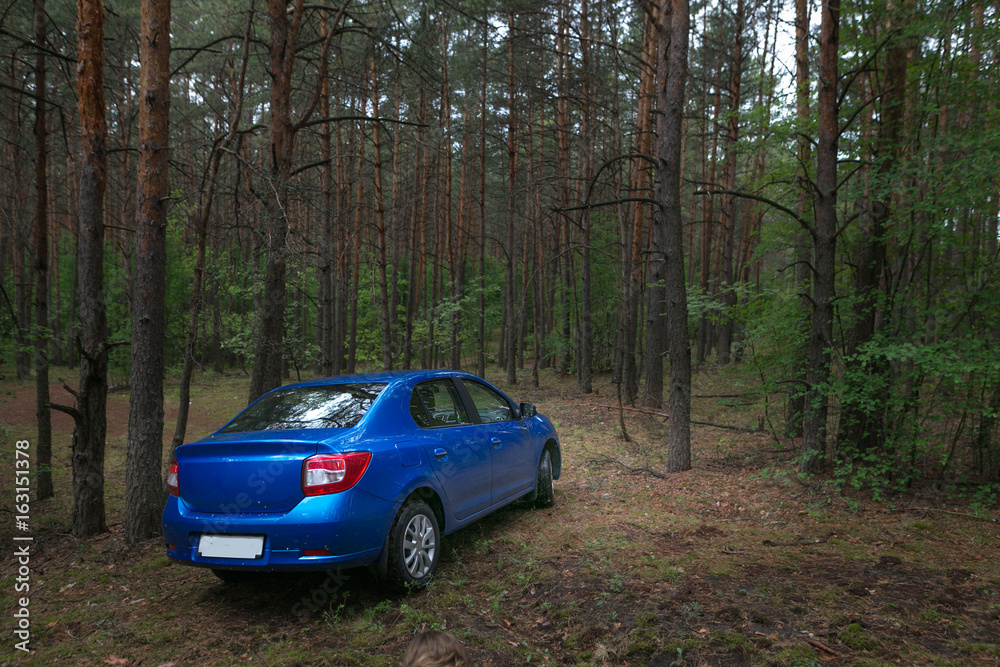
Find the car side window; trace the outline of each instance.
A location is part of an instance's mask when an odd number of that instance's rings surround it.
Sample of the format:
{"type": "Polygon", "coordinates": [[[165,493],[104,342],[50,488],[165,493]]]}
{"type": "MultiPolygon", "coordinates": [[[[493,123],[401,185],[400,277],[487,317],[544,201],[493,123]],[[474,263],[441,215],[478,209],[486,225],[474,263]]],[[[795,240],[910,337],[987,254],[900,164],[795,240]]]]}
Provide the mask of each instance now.
{"type": "Polygon", "coordinates": [[[413,390],[410,402],[410,413],[417,425],[423,428],[435,428],[467,424],[471,422],[452,380],[440,379],[420,383],[413,390]]]}
{"type": "Polygon", "coordinates": [[[501,395],[489,387],[474,381],[462,380],[472,400],[480,419],[484,423],[491,423],[515,420],[515,412],[507,400],[501,395]]]}

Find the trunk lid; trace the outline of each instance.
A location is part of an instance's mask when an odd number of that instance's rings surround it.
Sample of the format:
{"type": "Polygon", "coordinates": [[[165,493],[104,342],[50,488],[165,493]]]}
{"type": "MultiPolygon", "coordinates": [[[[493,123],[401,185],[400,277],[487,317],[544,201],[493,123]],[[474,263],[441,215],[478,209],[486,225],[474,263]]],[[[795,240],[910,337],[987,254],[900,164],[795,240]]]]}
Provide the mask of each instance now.
{"type": "Polygon", "coordinates": [[[326,429],[258,431],[214,435],[176,449],[180,498],[192,509],[199,512],[232,514],[288,512],[303,499],[301,484],[302,461],[317,453],[318,444],[336,433],[326,429]]]}

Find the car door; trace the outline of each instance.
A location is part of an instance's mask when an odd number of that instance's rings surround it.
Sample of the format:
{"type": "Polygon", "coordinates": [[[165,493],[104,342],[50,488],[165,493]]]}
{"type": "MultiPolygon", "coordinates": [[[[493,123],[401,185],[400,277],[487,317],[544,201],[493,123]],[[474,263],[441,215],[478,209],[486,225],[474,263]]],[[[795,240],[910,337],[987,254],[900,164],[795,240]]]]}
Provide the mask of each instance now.
{"type": "Polygon", "coordinates": [[[535,467],[534,450],[529,431],[521,422],[513,405],[501,394],[489,386],[471,379],[461,379],[480,422],[484,440],[489,443],[493,460],[492,501],[495,504],[525,493],[530,489],[535,477],[535,467]]]}
{"type": "Polygon", "coordinates": [[[418,383],[412,391],[410,402],[410,414],[416,424],[416,438],[424,450],[436,477],[446,496],[456,519],[462,520],[490,506],[492,495],[492,453],[488,442],[479,436],[479,428],[470,417],[456,387],[451,378],[441,378],[418,383]]]}

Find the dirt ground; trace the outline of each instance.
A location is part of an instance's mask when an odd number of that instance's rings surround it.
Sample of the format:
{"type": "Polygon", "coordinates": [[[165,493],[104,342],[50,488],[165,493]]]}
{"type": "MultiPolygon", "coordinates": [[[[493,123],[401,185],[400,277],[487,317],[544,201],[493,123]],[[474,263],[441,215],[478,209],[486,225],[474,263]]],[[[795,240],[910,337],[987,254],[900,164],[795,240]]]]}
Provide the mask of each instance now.
{"type": "MultiPolygon", "coordinates": [[[[0,649],[0,664],[180,665],[184,664],[397,665],[412,634],[428,629],[447,629],[466,643],[477,665],[994,665],[1000,663],[1000,564],[996,508],[973,504],[969,498],[921,489],[880,502],[826,479],[798,480],[788,464],[795,444],[769,433],[695,425],[692,471],[664,475],[663,418],[637,409],[623,414],[631,442],[622,439],[613,388],[604,378],[595,395],[577,396],[571,380],[548,375],[540,388],[504,387],[513,398],[533,402],[558,425],[564,460],[555,508],[538,511],[514,504],[445,539],[437,578],[428,589],[408,595],[388,593],[364,569],[307,576],[270,576],[247,584],[224,585],[207,571],[169,564],[159,539],[129,550],[122,540],[124,447],[128,409],[127,392],[109,395],[107,494],[109,533],[82,542],[70,536],[69,419],[54,414],[56,499],[32,505],[31,655],[15,651],[9,631],[0,649]]],[[[734,379],[701,374],[695,385],[695,420],[755,429],[765,414],[758,402],[731,398],[751,391],[734,379]]],[[[238,410],[245,395],[246,379],[217,377],[200,380],[193,397],[190,436],[211,432],[238,410]]],[[[12,469],[14,439],[34,437],[34,385],[9,379],[0,383],[0,465],[12,469]]],[[[3,617],[12,628],[16,566],[11,555],[14,529],[8,518],[0,528],[3,617]]],[[[14,501],[6,483],[0,491],[0,517],[8,516],[14,501]]],[[[177,397],[166,409],[166,441],[172,433],[177,397]]],[[[56,382],[52,401],[71,400],[56,382]]]]}

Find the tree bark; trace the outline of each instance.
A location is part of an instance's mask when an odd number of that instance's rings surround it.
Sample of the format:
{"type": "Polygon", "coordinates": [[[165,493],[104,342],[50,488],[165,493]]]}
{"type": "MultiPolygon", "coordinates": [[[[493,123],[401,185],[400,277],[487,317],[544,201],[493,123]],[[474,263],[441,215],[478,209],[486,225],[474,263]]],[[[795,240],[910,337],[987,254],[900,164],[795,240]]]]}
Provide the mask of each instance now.
{"type": "Polygon", "coordinates": [[[316,87],[312,103],[293,124],[291,105],[292,80],[300,33],[305,11],[304,0],[297,0],[291,9],[284,0],[267,0],[271,43],[269,66],[271,77],[268,164],[267,213],[267,243],[263,287],[263,297],[248,402],[252,402],[260,396],[281,384],[284,353],[284,320],[286,305],[287,238],[289,230],[288,191],[296,134],[313,113],[321,96],[321,82],[326,76],[329,47],[349,0],[340,7],[322,44],[316,87]]]}
{"type": "Polygon", "coordinates": [[[106,183],[106,134],[103,62],[104,9],[101,0],[78,0],[77,33],[78,37],[77,91],[79,103],[81,153],[79,191],[78,271],[80,332],[79,336],[80,370],[73,442],[73,511],[72,534],[80,539],[107,531],[104,501],[104,461],[106,426],[107,368],[107,327],[103,283],[104,247],[104,198],[106,183]]]}
{"type": "MultiPolygon", "coordinates": [[[[557,139],[557,177],[559,184],[561,206],[565,209],[570,207],[569,171],[570,167],[569,134],[568,52],[569,10],[567,0],[558,0],[558,23],[556,43],[557,71],[556,131],[557,139]]],[[[559,287],[560,323],[562,342],[559,370],[562,375],[568,374],[571,355],[570,347],[571,319],[570,275],[571,271],[569,247],[571,242],[569,222],[563,215],[557,222],[556,245],[560,258],[559,263],[562,281],[559,287]]]]}
{"type": "MultiPolygon", "coordinates": [[[[585,208],[580,211],[579,225],[582,239],[581,260],[581,311],[578,344],[578,362],[577,367],[578,389],[582,394],[592,393],[593,362],[591,249],[591,232],[590,209],[585,208]]],[[[591,64],[589,34],[588,0],[581,0],[580,34],[581,62],[581,117],[580,124],[581,140],[580,163],[580,178],[584,204],[589,204],[589,194],[592,189],[590,181],[593,175],[593,154],[594,150],[593,129],[593,121],[591,117],[591,87],[590,74],[591,64]]]]}
{"type": "Polygon", "coordinates": [[[514,70],[514,52],[515,14],[510,12],[508,24],[508,130],[507,134],[508,158],[507,226],[505,256],[505,343],[506,379],[508,385],[515,385],[517,381],[517,308],[515,304],[515,263],[514,259],[515,227],[515,194],[517,174],[517,131],[515,105],[516,94],[514,70]]]}
{"type": "MultiPolygon", "coordinates": [[[[623,403],[633,404],[639,395],[639,371],[636,358],[636,349],[639,326],[639,316],[644,268],[641,254],[648,206],[643,202],[631,202],[628,208],[629,214],[622,226],[622,267],[623,295],[620,319],[620,343],[617,347],[619,380],[622,386],[623,403]]],[[[637,104],[636,133],[637,138],[636,149],[641,156],[651,155],[654,134],[652,109],[655,85],[658,32],[649,13],[644,17],[644,37],[639,79],[639,94],[637,104]]],[[[653,166],[644,156],[634,160],[630,182],[631,189],[638,196],[648,196],[648,178],[653,166]]]]}
{"type": "Polygon", "coordinates": [[[813,234],[813,260],[812,309],[809,342],[809,371],[807,377],[806,412],[799,470],[803,474],[821,473],[825,467],[828,396],[827,382],[830,374],[830,353],[833,343],[833,304],[835,296],[835,275],[837,220],[837,162],[839,103],[837,97],[840,0],[829,0],[821,6],[822,12],[819,51],[819,65],[817,165],[815,202],[816,219],[813,234]]]}
{"type": "MultiPolygon", "coordinates": [[[[800,168],[805,171],[803,183],[809,182],[808,166],[811,161],[811,144],[804,131],[810,119],[809,36],[810,5],[808,0],[795,0],[796,116],[800,129],[797,141],[797,151],[800,168]]],[[[805,392],[803,388],[807,387],[808,359],[808,342],[797,351],[796,365],[798,369],[789,397],[786,416],[786,434],[791,437],[800,437],[803,433],[803,420],[805,412],[805,392]]],[[[794,282],[799,294],[801,313],[808,313],[811,306],[809,295],[810,269],[809,234],[801,228],[796,235],[794,282]]],[[[811,211],[812,195],[802,186],[797,199],[797,213],[805,220],[811,211]]],[[[808,324],[803,320],[803,326],[808,331],[808,324]]],[[[808,340],[808,333],[802,337],[808,340]]]]}
{"type": "MultiPolygon", "coordinates": [[[[733,332],[732,312],[737,302],[735,287],[733,258],[737,201],[733,194],[724,194],[722,205],[723,236],[721,242],[722,256],[720,289],[723,312],[717,330],[717,361],[721,366],[730,363],[733,332]]],[[[732,193],[736,188],[737,147],[740,130],[740,106],[745,20],[744,0],[738,0],[735,17],[735,34],[731,75],[729,88],[730,100],[725,148],[726,158],[723,176],[724,189],[732,193]]]]}
{"type": "Polygon", "coordinates": [[[485,293],[486,267],[486,193],[486,131],[488,66],[489,40],[488,21],[483,21],[483,42],[480,89],[479,132],[479,157],[480,173],[478,202],[479,206],[479,225],[478,244],[479,258],[478,331],[477,374],[481,377],[485,377],[486,354],[485,319],[486,306],[485,293]]]}
{"type": "MultiPolygon", "coordinates": [[[[701,256],[701,287],[703,295],[707,296],[716,291],[717,285],[712,285],[712,251],[715,225],[714,196],[710,194],[703,197],[702,217],[703,221],[701,256]]],[[[708,175],[706,181],[708,187],[714,188],[716,175],[718,144],[718,121],[721,102],[720,81],[722,73],[722,51],[719,50],[715,64],[713,106],[713,115],[711,123],[711,146],[708,158],[708,175]]],[[[708,315],[703,315],[699,320],[698,331],[697,359],[700,364],[706,360],[712,346],[710,332],[712,328],[708,315]]]]}
{"type": "Polygon", "coordinates": [[[284,321],[286,302],[285,284],[288,224],[288,185],[295,134],[291,117],[291,79],[299,29],[302,16],[298,2],[290,24],[285,0],[268,0],[268,15],[272,41],[270,60],[272,83],[270,91],[269,155],[269,178],[271,182],[267,190],[266,216],[267,238],[261,310],[248,403],[282,384],[282,360],[284,352],[284,321]]]}
{"type": "Polygon", "coordinates": [[[143,0],[141,5],[138,164],[136,238],[136,263],[132,309],[131,382],[128,438],[126,446],[125,495],[125,540],[131,546],[160,534],[160,518],[166,490],[159,472],[162,464],[164,341],[166,302],[166,235],[169,186],[170,24],[171,15],[170,0],[143,0]]]}
{"type": "MultiPolygon", "coordinates": [[[[383,185],[381,141],[380,136],[380,123],[376,120],[372,124],[374,186],[375,190],[377,259],[378,281],[378,296],[380,313],[382,365],[384,370],[393,370],[392,346],[391,317],[389,310],[389,301],[387,277],[387,252],[385,211],[383,185]]],[[[379,118],[379,102],[378,77],[374,54],[371,58],[370,74],[371,78],[371,101],[374,118],[379,118]]]]}
{"type": "MultiPolygon", "coordinates": [[[[323,207],[321,215],[322,227],[321,254],[318,274],[319,288],[318,296],[320,303],[318,321],[321,374],[329,376],[334,374],[335,307],[334,266],[336,252],[334,230],[334,185],[332,157],[332,137],[330,123],[322,123],[320,130],[320,158],[322,162],[320,177],[323,207]]],[[[320,115],[324,118],[330,118],[330,100],[329,79],[325,77],[320,81],[320,115]]],[[[322,11],[320,19],[320,38],[325,39],[330,29],[328,11],[322,11]]]]}
{"type": "Polygon", "coordinates": [[[665,297],[668,330],[667,349],[670,359],[670,381],[667,468],[670,473],[691,469],[690,446],[691,358],[687,325],[688,319],[684,263],[684,242],[680,192],[682,165],[682,137],[690,19],[688,0],[662,0],[658,25],[661,37],[658,53],[658,106],[660,110],[657,122],[657,172],[654,188],[654,197],[661,205],[654,215],[654,238],[661,244],[654,244],[653,250],[661,252],[664,258],[665,297]]]}
{"type": "Polygon", "coordinates": [[[46,64],[43,50],[46,40],[46,17],[44,0],[35,0],[35,38],[37,46],[35,68],[36,114],[35,123],[35,162],[36,202],[34,226],[35,266],[35,325],[36,415],[38,438],[36,444],[36,468],[38,475],[36,486],[36,494],[39,501],[54,496],[51,469],[52,440],[49,386],[49,266],[47,149],[46,102],[46,64]]]}

